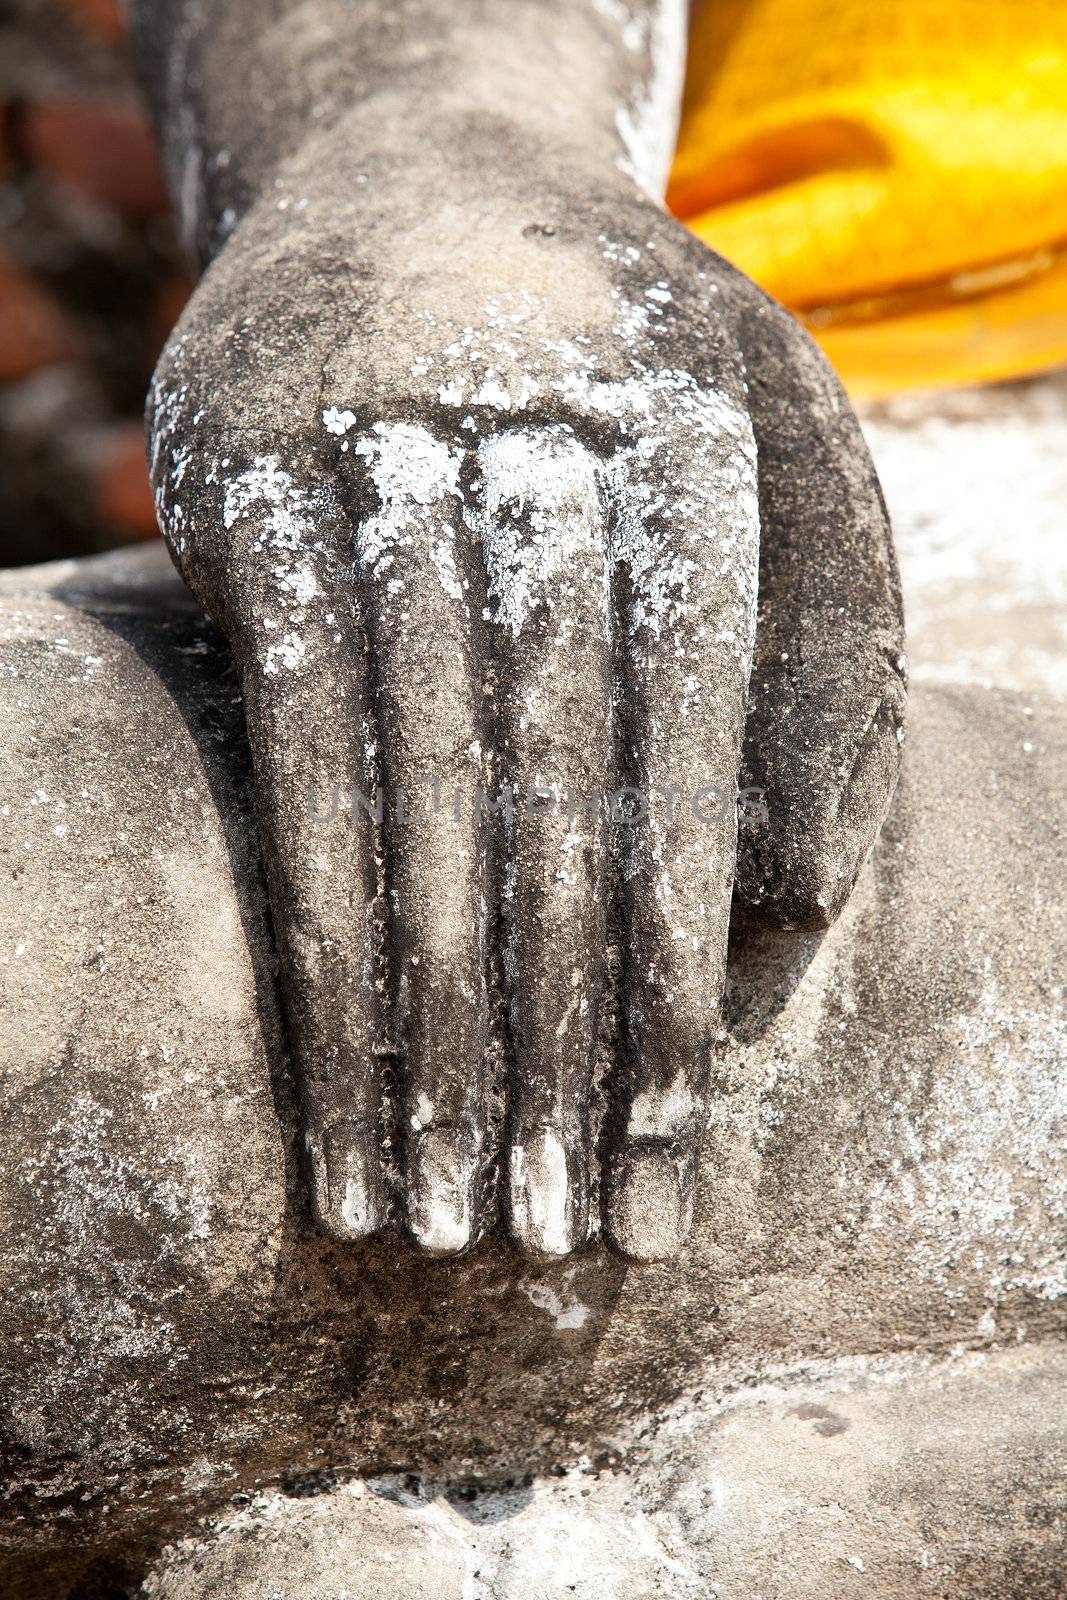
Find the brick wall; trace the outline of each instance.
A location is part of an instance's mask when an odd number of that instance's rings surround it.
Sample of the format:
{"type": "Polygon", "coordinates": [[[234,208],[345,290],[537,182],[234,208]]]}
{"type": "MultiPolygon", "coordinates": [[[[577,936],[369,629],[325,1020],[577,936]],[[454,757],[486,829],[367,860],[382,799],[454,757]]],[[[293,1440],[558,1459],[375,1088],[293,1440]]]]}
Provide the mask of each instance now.
{"type": "Polygon", "coordinates": [[[141,408],[152,363],[191,286],[175,243],[153,140],[134,77],[118,0],[7,0],[0,24],[0,566],[83,553],[156,534],[144,463],[141,408]]]}

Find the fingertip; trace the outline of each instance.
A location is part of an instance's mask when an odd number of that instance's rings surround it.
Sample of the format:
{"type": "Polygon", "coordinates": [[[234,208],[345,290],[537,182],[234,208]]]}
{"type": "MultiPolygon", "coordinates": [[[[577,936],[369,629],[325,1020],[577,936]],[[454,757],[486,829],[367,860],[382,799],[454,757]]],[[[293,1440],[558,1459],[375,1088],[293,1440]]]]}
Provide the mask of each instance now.
{"type": "Polygon", "coordinates": [[[634,1262],[645,1263],[668,1261],[678,1254],[691,1230],[693,1207],[691,1163],[670,1146],[644,1144],[628,1147],[621,1155],[609,1181],[605,1221],[606,1236],[617,1251],[634,1262]]]}
{"type": "Polygon", "coordinates": [[[406,1226],[411,1239],[426,1254],[438,1256],[455,1255],[468,1248],[477,1238],[477,1185],[478,1164],[469,1133],[447,1128],[425,1130],[413,1136],[407,1155],[406,1226]]]}
{"type": "Polygon", "coordinates": [[[523,1253],[544,1259],[567,1255],[585,1241],[588,1234],[588,1174],[582,1150],[568,1150],[558,1131],[548,1126],[516,1139],[509,1153],[508,1188],[509,1229],[514,1243],[523,1253]]]}
{"type": "Polygon", "coordinates": [[[356,1242],[376,1232],[385,1222],[385,1202],[383,1180],[375,1142],[367,1139],[364,1131],[355,1121],[345,1120],[328,1127],[317,1140],[309,1135],[307,1147],[311,1171],[312,1210],[316,1222],[330,1238],[341,1243],[356,1242]]]}

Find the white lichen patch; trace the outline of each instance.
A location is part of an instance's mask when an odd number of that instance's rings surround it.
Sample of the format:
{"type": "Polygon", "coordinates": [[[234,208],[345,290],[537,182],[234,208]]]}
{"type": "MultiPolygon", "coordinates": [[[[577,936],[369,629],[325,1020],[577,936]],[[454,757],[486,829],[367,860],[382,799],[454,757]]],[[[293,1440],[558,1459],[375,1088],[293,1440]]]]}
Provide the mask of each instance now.
{"type": "Polygon", "coordinates": [[[607,572],[601,514],[602,499],[597,462],[566,429],[556,428],[510,432],[490,436],[479,448],[478,459],[484,487],[482,532],[488,591],[495,620],[517,637],[535,608],[554,605],[560,580],[567,574],[598,578],[606,597],[607,572]]]}
{"type": "Polygon", "coordinates": [[[420,1090],[417,1096],[415,1108],[410,1120],[412,1128],[418,1131],[428,1127],[432,1124],[434,1113],[433,1103],[425,1093],[420,1090]]]}
{"type": "MultiPolygon", "coordinates": [[[[678,366],[658,363],[655,345],[676,294],[661,270],[644,285],[610,290],[616,306],[611,338],[626,349],[625,378],[605,379],[603,355],[584,334],[565,339],[546,337],[541,301],[527,290],[487,300],[480,325],[453,329],[439,354],[425,353],[422,365],[447,413],[474,404],[499,412],[521,412],[536,393],[552,396],[575,418],[608,423],[617,440],[606,462],[582,451],[569,425],[490,432],[478,448],[478,472],[467,489],[466,516],[482,535],[492,617],[517,636],[535,608],[548,604],[567,569],[603,587],[605,623],[610,569],[625,562],[631,591],[630,632],[657,639],[691,626],[685,712],[707,714],[701,668],[714,653],[717,673],[729,656],[745,681],[754,636],[758,547],[758,507],[755,439],[742,399],[678,366]],[[605,552],[595,574],[587,557],[599,540],[605,552]]],[[[420,459],[436,463],[438,486],[422,480],[416,492],[425,501],[456,483],[460,454],[424,430],[407,429],[422,436],[420,459]]],[[[632,270],[641,260],[640,249],[601,237],[601,254],[609,263],[632,270]]],[[[451,583],[446,546],[434,550],[443,583],[451,583]]],[[[471,415],[445,423],[479,431],[471,415]]],[[[706,340],[706,329],[693,327],[695,350],[706,340]]]]}
{"type": "Polygon", "coordinates": [[[399,556],[410,549],[417,558],[420,552],[432,562],[442,589],[449,598],[465,604],[466,583],[460,576],[461,565],[455,543],[461,526],[460,472],[463,454],[438,439],[422,426],[404,423],[378,424],[355,444],[355,454],[367,462],[379,508],[357,526],[355,544],[357,558],[364,571],[376,579],[385,579],[386,592],[399,556]]]}
{"type": "Polygon", "coordinates": [[[265,641],[261,656],[263,673],[269,677],[303,668],[309,653],[301,628],[322,593],[315,566],[323,551],[315,530],[316,506],[309,491],[296,482],[276,455],[261,455],[243,472],[223,480],[223,526],[229,533],[244,523],[253,536],[243,545],[254,558],[265,558],[270,579],[268,611],[260,618],[265,641]]]}
{"type": "Polygon", "coordinates": [[[694,576],[715,573],[723,580],[717,619],[722,640],[733,639],[738,657],[748,661],[754,639],[759,527],[755,440],[747,413],[727,396],[699,386],[691,375],[671,368],[641,381],[615,385],[573,377],[569,389],[592,409],[615,417],[636,417],[634,436],[616,456],[611,472],[617,513],[611,560],[627,563],[632,587],[632,630],[647,628],[657,637],[695,617],[692,594],[694,576]]]}
{"type": "Polygon", "coordinates": [[[470,398],[470,404],[477,406],[485,406],[502,411],[523,411],[539,391],[539,384],[531,377],[523,375],[512,391],[497,378],[488,376],[470,398]]]}
{"type": "Polygon", "coordinates": [[[550,1281],[545,1278],[527,1278],[520,1280],[518,1287],[537,1308],[546,1312],[552,1319],[557,1330],[564,1332],[580,1330],[585,1325],[593,1314],[591,1308],[575,1296],[572,1287],[575,1275],[574,1268],[567,1268],[560,1278],[550,1281]]]}
{"type": "Polygon", "coordinates": [[[303,639],[293,632],[287,632],[279,641],[268,646],[263,659],[263,673],[268,676],[273,676],[283,671],[291,671],[300,667],[305,660],[306,648],[303,639]]]}
{"type": "Polygon", "coordinates": [[[350,410],[331,406],[322,411],[322,421],[328,433],[342,438],[357,422],[356,414],[350,410]]]}

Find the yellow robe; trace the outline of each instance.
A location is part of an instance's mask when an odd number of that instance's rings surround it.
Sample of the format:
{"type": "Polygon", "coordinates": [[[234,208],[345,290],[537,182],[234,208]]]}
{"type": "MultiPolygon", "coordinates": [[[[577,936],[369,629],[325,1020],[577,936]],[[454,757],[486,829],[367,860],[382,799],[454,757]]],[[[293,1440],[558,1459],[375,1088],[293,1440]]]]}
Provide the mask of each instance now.
{"type": "Polygon", "coordinates": [[[877,395],[913,385],[980,381],[1015,376],[1067,359],[1067,0],[707,0],[693,27],[683,120],[668,198],[671,208],[703,238],[796,312],[816,335],[854,395],[877,395]]]}

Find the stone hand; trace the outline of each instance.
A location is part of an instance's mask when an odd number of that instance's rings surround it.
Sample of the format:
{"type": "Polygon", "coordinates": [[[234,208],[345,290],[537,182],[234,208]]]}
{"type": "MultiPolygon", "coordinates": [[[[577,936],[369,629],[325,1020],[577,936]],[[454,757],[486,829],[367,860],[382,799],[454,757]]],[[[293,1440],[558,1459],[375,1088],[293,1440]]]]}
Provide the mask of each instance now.
{"type": "Polygon", "coordinates": [[[152,470],[162,526],[180,570],[229,638],[241,676],[316,1217],[337,1240],[355,1240],[393,1223],[430,1253],[462,1251],[499,1217],[517,1247],[538,1257],[565,1254],[599,1232],[633,1258],[668,1257],[686,1236],[716,1044],[732,898],[784,922],[828,922],[846,898],[893,791],[903,695],[899,603],[889,535],[876,481],[847,403],[799,327],[662,212],[625,171],[547,141],[534,154],[506,123],[473,122],[427,160],[428,128],[409,129],[378,154],[365,107],[297,148],[249,203],[199,286],[159,365],[150,404],[152,470]],[[767,815],[737,846],[737,782],[762,791],[767,815]]]}

